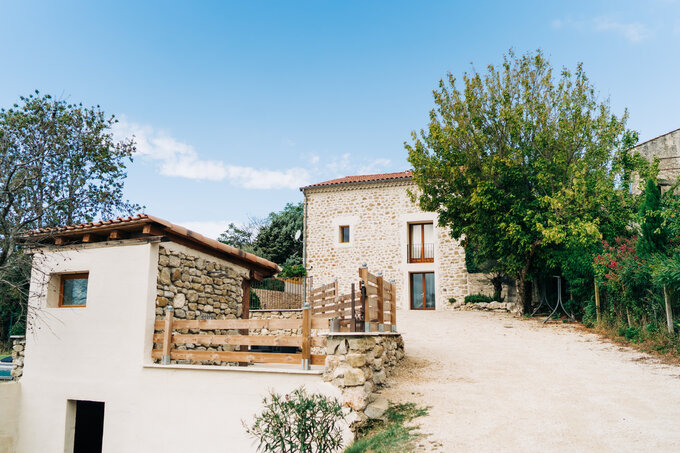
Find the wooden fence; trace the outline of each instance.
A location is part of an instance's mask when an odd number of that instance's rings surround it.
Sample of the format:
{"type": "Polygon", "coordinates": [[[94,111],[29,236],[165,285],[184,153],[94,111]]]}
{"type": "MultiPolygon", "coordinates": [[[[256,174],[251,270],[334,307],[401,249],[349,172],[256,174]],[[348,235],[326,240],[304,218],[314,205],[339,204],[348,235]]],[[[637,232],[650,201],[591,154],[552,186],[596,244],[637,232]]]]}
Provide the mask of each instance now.
{"type": "Polygon", "coordinates": [[[217,361],[222,362],[238,362],[242,365],[253,363],[300,364],[305,370],[311,365],[324,365],[326,355],[313,355],[310,350],[314,346],[325,346],[325,337],[311,337],[312,329],[328,329],[328,320],[323,318],[312,318],[310,309],[303,309],[303,319],[236,319],[214,320],[174,320],[172,308],[168,308],[165,319],[155,321],[154,345],[161,345],[161,349],[152,349],[152,358],[161,360],[161,364],[170,364],[170,360],[187,360],[191,362],[217,361]],[[210,333],[200,333],[202,331],[214,331],[237,330],[245,333],[250,329],[267,329],[271,330],[298,329],[301,335],[260,335],[234,334],[218,335],[210,333]],[[302,348],[300,353],[273,353],[248,351],[249,346],[285,346],[302,348]],[[173,345],[190,344],[204,346],[239,346],[239,351],[185,350],[174,349],[173,345]],[[177,333],[190,331],[199,333],[177,333]]]}
{"type": "Polygon", "coordinates": [[[370,274],[365,266],[359,269],[359,278],[358,287],[352,284],[350,293],[340,295],[337,281],[320,287],[311,289],[309,298],[313,317],[324,319],[338,319],[340,331],[358,332],[363,331],[396,331],[396,291],[393,283],[385,281],[382,276],[370,274]]]}

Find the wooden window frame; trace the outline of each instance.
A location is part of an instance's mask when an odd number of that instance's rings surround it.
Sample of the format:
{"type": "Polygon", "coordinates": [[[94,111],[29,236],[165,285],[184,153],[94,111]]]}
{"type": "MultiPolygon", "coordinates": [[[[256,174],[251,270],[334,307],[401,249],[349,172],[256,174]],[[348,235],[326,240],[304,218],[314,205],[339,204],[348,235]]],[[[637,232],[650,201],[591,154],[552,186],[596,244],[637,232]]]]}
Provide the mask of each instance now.
{"type": "MultiPolygon", "coordinates": [[[[421,222],[416,222],[408,223],[408,263],[434,263],[434,257],[430,258],[425,258],[425,254],[424,229],[424,225],[433,225],[433,229],[434,227],[434,222],[430,221],[425,221],[421,222]],[[421,257],[413,257],[412,254],[413,249],[412,236],[412,228],[416,226],[420,226],[421,232],[421,238],[420,242],[421,252],[421,257]]],[[[434,243],[432,245],[434,248],[434,243]]],[[[433,233],[434,236],[434,229],[433,233]]]]}
{"type": "Polygon", "coordinates": [[[420,272],[409,272],[409,290],[410,310],[436,310],[436,293],[435,296],[435,307],[427,307],[426,304],[427,293],[426,290],[426,274],[435,274],[435,271],[424,271],[420,272]],[[422,308],[414,308],[413,299],[413,274],[421,274],[423,279],[422,283],[423,293],[422,308]]]}
{"type": "Polygon", "coordinates": [[[340,225],[339,228],[339,242],[342,244],[349,244],[351,241],[351,233],[350,226],[348,225],[340,225]],[[343,228],[347,228],[349,237],[349,241],[344,241],[343,232],[343,228]]]}
{"type": "Polygon", "coordinates": [[[63,305],[64,286],[65,280],[87,279],[89,284],[89,272],[81,272],[83,273],[67,274],[60,274],[59,295],[58,308],[79,308],[86,307],[86,304],[78,305],[63,305]]]}

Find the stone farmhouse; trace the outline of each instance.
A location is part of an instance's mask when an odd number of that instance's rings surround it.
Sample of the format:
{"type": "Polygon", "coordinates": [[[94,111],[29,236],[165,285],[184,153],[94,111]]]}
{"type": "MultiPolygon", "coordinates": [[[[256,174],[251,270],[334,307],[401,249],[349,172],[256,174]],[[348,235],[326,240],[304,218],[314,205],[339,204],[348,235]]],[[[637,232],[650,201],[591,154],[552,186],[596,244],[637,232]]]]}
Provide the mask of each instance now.
{"type": "Polygon", "coordinates": [[[450,299],[461,302],[466,295],[476,293],[492,294],[492,288],[482,274],[467,274],[464,248],[450,236],[448,228],[439,226],[436,213],[422,211],[410,198],[409,193],[418,191],[410,171],[405,172],[354,176],[350,176],[318,183],[300,188],[304,195],[305,213],[304,260],[314,286],[328,284],[337,279],[342,291],[347,291],[351,283],[357,280],[356,269],[365,264],[371,269],[381,269],[385,280],[393,280],[397,290],[397,302],[402,309],[426,310],[443,309],[451,306],[450,299]]]}

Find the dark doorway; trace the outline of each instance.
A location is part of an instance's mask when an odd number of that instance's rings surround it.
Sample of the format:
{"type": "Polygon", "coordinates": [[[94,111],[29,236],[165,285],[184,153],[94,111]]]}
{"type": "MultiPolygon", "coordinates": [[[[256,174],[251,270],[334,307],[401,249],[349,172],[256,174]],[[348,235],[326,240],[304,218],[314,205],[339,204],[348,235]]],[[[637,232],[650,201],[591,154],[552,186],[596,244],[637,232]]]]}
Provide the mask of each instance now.
{"type": "Polygon", "coordinates": [[[104,402],[85,401],[76,401],[76,413],[74,443],[74,453],[101,453],[102,449],[103,428],[104,418],[104,402]]]}

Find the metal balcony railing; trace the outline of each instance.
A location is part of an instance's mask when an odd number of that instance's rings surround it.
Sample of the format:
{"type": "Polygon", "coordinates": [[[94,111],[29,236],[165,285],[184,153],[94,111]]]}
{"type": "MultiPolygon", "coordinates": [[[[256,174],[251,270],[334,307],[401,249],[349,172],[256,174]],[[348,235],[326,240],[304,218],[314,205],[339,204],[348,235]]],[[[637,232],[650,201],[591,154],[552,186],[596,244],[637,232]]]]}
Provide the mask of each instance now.
{"type": "Polygon", "coordinates": [[[408,249],[408,263],[421,263],[434,262],[434,244],[427,243],[423,244],[417,243],[419,244],[409,244],[408,249]]]}

